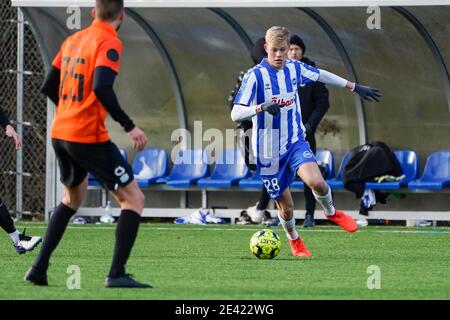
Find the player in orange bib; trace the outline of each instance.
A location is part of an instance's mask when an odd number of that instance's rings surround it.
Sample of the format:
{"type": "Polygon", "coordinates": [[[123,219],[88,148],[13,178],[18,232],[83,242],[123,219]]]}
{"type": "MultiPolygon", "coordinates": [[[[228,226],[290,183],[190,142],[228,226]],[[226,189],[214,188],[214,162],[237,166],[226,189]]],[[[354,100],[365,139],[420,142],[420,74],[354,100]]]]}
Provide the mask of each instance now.
{"type": "Polygon", "coordinates": [[[115,249],[110,271],[105,281],[105,287],[135,287],[148,288],[152,286],[138,282],[125,272],[125,266],[136,238],[145,199],[143,194],[133,179],[133,172],[129,164],[121,155],[116,145],[112,143],[105,125],[105,120],[108,113],[123,127],[132,141],[136,150],[142,150],[148,141],[145,133],[137,127],[120,106],[113,90],[115,78],[119,72],[119,66],[122,53],[122,44],[116,33],[124,18],[124,7],[123,0],[96,0],[96,5],[92,12],[94,19],[92,25],[68,37],[63,43],[43,84],[42,92],[57,105],[51,131],[52,143],[57,158],[64,187],[64,195],[62,201],[53,211],[40,252],[34,263],[25,276],[25,280],[37,285],[47,285],[47,273],[50,257],[61,239],[69,221],[79,208],[86,194],[88,184],[87,175],[90,171],[106,186],[121,206],[121,214],[117,224],[115,249]]]}

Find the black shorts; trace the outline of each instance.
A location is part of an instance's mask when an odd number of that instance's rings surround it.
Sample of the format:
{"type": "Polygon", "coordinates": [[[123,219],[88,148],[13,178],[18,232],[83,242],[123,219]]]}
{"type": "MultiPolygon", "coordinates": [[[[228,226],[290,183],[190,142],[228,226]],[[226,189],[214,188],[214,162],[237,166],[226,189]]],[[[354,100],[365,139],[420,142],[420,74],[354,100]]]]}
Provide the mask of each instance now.
{"type": "Polygon", "coordinates": [[[110,141],[90,144],[84,143],[70,142],[56,139],[52,139],[53,146],[60,169],[60,181],[66,186],[72,188],[81,184],[89,172],[99,179],[106,188],[110,190],[117,190],[119,186],[124,186],[131,182],[134,178],[132,168],[124,158],[115,144],[110,141]]]}

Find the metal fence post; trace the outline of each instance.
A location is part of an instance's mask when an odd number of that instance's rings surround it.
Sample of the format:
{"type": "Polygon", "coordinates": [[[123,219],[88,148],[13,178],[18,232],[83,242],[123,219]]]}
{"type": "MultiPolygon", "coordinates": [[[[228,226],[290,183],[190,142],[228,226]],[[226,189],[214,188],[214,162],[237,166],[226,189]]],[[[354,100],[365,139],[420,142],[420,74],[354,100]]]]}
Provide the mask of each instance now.
{"type": "MultiPolygon", "coordinates": [[[[24,19],[23,14],[20,8],[18,8],[17,31],[17,133],[23,140],[23,99],[24,71],[24,19]]],[[[23,208],[23,153],[22,149],[17,150],[16,165],[16,216],[19,220],[22,216],[23,208]]]]}

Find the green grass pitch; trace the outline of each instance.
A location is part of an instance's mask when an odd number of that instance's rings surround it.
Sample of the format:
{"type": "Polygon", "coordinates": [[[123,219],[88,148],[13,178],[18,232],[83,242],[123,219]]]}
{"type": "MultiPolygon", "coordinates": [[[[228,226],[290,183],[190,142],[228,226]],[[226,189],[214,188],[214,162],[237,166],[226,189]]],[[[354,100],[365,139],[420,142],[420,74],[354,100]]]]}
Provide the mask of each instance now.
{"type": "MultiPolygon", "coordinates": [[[[23,282],[23,276],[37,254],[38,249],[21,257],[16,254],[6,234],[0,232],[0,299],[196,299],[260,299],[279,300],[302,299],[450,299],[450,228],[438,228],[369,227],[354,234],[348,234],[336,227],[323,226],[310,230],[298,229],[312,254],[312,258],[292,258],[284,231],[280,228],[273,228],[282,238],[282,248],[279,256],[272,260],[257,260],[249,250],[250,236],[262,226],[209,225],[205,226],[161,224],[142,224],[127,270],[139,280],[153,284],[155,288],[146,290],[132,289],[106,289],[102,285],[109,268],[113,247],[115,225],[70,225],[51,261],[48,287],[36,287],[23,282]],[[78,265],[81,271],[81,289],[69,290],[66,285],[69,275],[66,271],[70,265],[78,265]],[[367,283],[372,274],[369,267],[374,265],[380,268],[381,289],[368,289],[367,283]]],[[[44,234],[46,225],[42,224],[19,224],[19,228],[26,226],[28,234],[44,234]]]]}

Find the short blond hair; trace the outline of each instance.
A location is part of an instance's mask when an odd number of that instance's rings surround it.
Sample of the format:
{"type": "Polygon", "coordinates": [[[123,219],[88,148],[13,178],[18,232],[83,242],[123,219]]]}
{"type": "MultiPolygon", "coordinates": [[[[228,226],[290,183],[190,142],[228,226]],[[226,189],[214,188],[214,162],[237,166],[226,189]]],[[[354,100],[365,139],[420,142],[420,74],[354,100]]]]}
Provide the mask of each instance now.
{"type": "Polygon", "coordinates": [[[266,43],[270,43],[286,41],[289,43],[290,36],[290,32],[285,27],[279,26],[273,26],[266,31],[265,39],[266,43]]]}

